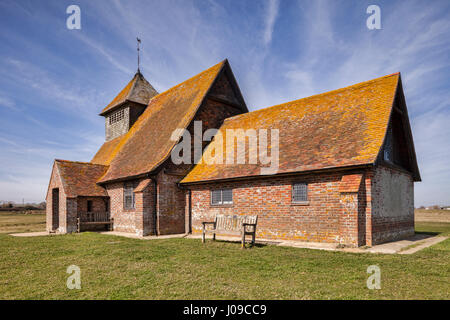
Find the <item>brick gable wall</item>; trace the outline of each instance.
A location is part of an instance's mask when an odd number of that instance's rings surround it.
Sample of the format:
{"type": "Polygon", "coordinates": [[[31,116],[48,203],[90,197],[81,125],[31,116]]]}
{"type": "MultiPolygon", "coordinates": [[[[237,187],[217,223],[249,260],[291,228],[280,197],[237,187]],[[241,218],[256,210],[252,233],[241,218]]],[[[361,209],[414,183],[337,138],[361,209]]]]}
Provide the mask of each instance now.
{"type": "Polygon", "coordinates": [[[403,238],[414,235],[414,184],[412,176],[408,173],[392,168],[379,166],[374,169],[372,185],[372,243],[372,245],[403,238]]]}
{"type": "Polygon", "coordinates": [[[77,202],[76,198],[67,198],[64,192],[63,186],[61,180],[57,167],[54,164],[52,171],[48,192],[46,199],[47,206],[46,207],[46,228],[47,232],[54,231],[61,233],[66,233],[75,232],[76,230],[77,206],[77,202]],[[58,220],[59,220],[57,229],[53,228],[53,192],[52,192],[55,188],[59,189],[58,210],[59,211],[58,220]]]}
{"type": "Polygon", "coordinates": [[[136,233],[137,231],[135,220],[136,210],[134,209],[129,209],[125,210],[123,201],[124,193],[123,195],[124,182],[118,182],[105,185],[109,198],[110,196],[110,215],[114,220],[114,231],[133,233],[136,233]]]}

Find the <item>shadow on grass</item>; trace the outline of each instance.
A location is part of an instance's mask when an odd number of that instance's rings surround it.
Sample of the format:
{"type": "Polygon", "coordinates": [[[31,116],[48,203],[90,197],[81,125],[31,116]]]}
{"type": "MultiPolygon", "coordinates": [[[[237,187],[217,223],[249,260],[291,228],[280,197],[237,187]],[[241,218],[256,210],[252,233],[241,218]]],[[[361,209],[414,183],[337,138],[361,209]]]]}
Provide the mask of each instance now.
{"type": "Polygon", "coordinates": [[[436,236],[437,235],[446,236],[450,235],[450,223],[446,222],[424,221],[422,222],[416,222],[415,224],[415,228],[416,234],[423,234],[436,236]]]}
{"type": "MultiPolygon", "coordinates": [[[[442,234],[444,232],[439,232],[423,231],[415,231],[415,234],[418,235],[429,235],[430,237],[435,236],[442,234]]],[[[425,237],[428,238],[429,238],[429,237],[425,237]]]]}
{"type": "MultiPolygon", "coordinates": [[[[207,239],[205,243],[204,243],[205,245],[209,243],[232,243],[241,245],[241,241],[235,240],[220,240],[216,239],[216,240],[207,239]]],[[[254,247],[258,248],[262,248],[267,246],[267,244],[261,243],[255,243],[253,246],[254,247]]],[[[246,249],[252,248],[252,246],[252,245],[247,242],[246,243],[246,249]]]]}

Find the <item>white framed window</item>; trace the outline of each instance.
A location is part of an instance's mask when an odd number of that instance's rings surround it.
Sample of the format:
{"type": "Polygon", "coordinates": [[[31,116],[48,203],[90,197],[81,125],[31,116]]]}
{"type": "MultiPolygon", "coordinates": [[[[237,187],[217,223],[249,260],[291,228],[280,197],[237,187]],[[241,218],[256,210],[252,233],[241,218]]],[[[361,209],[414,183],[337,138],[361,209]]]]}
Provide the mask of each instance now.
{"type": "Polygon", "coordinates": [[[232,189],[219,189],[215,190],[211,190],[211,204],[214,205],[224,205],[233,204],[233,196],[232,189]]]}
{"type": "Polygon", "coordinates": [[[294,183],[292,187],[292,202],[296,203],[307,202],[308,200],[308,187],[306,183],[294,183]]]}

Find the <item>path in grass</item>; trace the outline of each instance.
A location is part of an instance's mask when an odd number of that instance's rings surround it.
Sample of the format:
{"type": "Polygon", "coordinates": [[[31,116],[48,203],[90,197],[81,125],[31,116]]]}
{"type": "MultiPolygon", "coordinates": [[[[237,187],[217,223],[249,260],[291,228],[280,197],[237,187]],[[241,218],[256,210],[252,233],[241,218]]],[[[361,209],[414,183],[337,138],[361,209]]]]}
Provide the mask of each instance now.
{"type": "MultiPolygon", "coordinates": [[[[450,299],[450,239],[412,255],[357,254],[271,246],[261,246],[248,250],[241,250],[238,243],[210,242],[204,245],[197,239],[174,239],[146,241],[91,233],[84,233],[49,237],[19,238],[0,234],[0,299],[254,299],[441,299],[450,299]],[[82,290],[69,290],[66,286],[66,268],[73,264],[81,268],[82,290]],[[366,288],[367,268],[371,265],[377,265],[381,268],[382,290],[370,290],[366,288]]],[[[450,233],[450,224],[441,223],[437,226],[418,225],[419,231],[450,233]]]]}

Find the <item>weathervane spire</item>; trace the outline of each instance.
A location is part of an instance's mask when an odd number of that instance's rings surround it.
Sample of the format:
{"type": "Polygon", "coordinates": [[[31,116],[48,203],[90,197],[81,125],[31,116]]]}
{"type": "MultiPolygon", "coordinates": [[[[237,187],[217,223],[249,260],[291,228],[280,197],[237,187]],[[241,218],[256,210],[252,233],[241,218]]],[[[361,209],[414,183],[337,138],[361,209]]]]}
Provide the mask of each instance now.
{"type": "Polygon", "coordinates": [[[138,68],[137,70],[139,74],[140,72],[140,48],[141,38],[140,40],[137,36],[136,40],[137,38],[137,54],[138,64],[138,68]]]}

